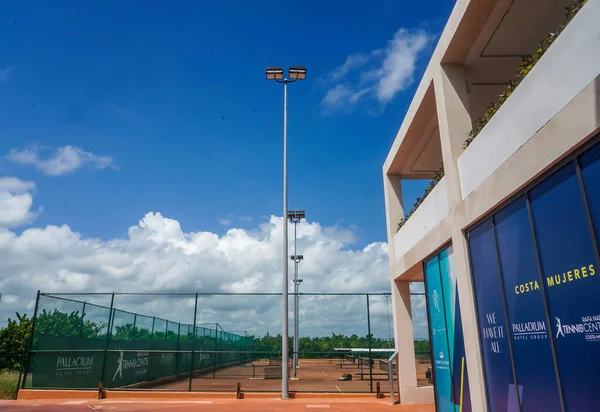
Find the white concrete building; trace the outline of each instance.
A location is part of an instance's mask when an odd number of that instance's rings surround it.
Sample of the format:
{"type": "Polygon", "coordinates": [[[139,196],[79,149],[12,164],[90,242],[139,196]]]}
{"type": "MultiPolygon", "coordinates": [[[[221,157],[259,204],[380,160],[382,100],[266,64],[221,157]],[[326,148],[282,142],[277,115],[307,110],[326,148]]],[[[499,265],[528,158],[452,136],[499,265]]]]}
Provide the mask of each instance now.
{"type": "Polygon", "coordinates": [[[416,91],[383,168],[396,346],[399,356],[400,403],[436,403],[439,411],[539,411],[600,410],[600,392],[591,385],[600,380],[600,278],[594,274],[599,266],[600,201],[600,0],[588,0],[469,146],[465,149],[465,140],[490,103],[506,90],[523,56],[535,54],[540,41],[565,22],[565,8],[573,5],[573,0],[458,0],[416,91]],[[417,386],[409,283],[425,281],[436,386],[417,386]],[[403,226],[397,229],[406,212],[402,204],[402,181],[406,179],[430,179],[443,164],[445,175],[403,226]]]}

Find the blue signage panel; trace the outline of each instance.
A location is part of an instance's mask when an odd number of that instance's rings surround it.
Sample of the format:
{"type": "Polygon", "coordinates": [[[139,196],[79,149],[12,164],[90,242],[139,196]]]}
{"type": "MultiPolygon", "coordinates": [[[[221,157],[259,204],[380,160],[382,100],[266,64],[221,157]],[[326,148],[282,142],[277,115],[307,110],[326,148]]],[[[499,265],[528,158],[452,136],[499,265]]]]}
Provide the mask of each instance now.
{"type": "Polygon", "coordinates": [[[485,376],[490,412],[514,412],[519,411],[518,397],[513,376],[508,337],[509,333],[505,315],[501,284],[492,221],[489,219],[469,233],[469,241],[471,260],[471,266],[476,300],[485,376]]]}
{"type": "Polygon", "coordinates": [[[456,279],[453,261],[452,247],[449,247],[433,258],[425,263],[425,280],[427,284],[427,288],[430,319],[430,326],[433,348],[433,358],[435,370],[435,387],[437,398],[437,411],[471,412],[471,405],[469,393],[468,376],[466,369],[466,362],[458,296],[456,289],[456,279]]]}
{"type": "Polygon", "coordinates": [[[580,163],[588,201],[595,230],[596,238],[600,249],[600,142],[580,157],[580,163]]]}
{"type": "Polygon", "coordinates": [[[440,269],[439,259],[437,256],[425,263],[425,280],[427,284],[428,303],[430,316],[430,325],[432,340],[433,362],[435,370],[435,387],[437,398],[437,410],[440,412],[455,412],[455,406],[452,402],[452,398],[450,356],[448,345],[446,323],[440,269]]]}
{"type": "Polygon", "coordinates": [[[452,401],[457,407],[457,411],[461,411],[466,412],[471,411],[470,399],[468,391],[468,376],[466,370],[466,358],[464,348],[464,341],[462,333],[462,326],[460,314],[460,306],[458,300],[456,277],[454,265],[453,252],[452,246],[439,253],[440,265],[440,269],[445,310],[446,323],[449,349],[451,356],[450,364],[451,368],[452,386],[452,401]]]}
{"type": "Polygon", "coordinates": [[[574,411],[597,410],[600,403],[600,392],[597,387],[600,380],[600,368],[597,363],[600,350],[600,278],[597,246],[593,243],[592,230],[582,196],[581,187],[573,161],[530,191],[531,206],[543,275],[543,279],[551,318],[558,366],[566,409],[574,411]]]}
{"type": "Polygon", "coordinates": [[[503,279],[515,369],[518,383],[521,388],[521,403],[523,412],[535,411],[554,412],[562,411],[555,367],[550,341],[551,336],[544,303],[544,295],[538,268],[530,221],[525,198],[522,197],[494,216],[498,251],[503,279]]]}

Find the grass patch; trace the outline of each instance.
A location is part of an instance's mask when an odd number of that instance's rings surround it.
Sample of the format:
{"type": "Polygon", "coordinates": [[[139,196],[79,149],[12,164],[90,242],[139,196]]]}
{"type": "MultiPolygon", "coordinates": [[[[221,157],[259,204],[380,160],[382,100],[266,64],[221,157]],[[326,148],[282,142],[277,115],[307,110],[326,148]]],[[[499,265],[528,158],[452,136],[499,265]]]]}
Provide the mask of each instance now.
{"type": "Polygon", "coordinates": [[[0,399],[14,399],[19,375],[18,371],[0,371],[0,399]]]}

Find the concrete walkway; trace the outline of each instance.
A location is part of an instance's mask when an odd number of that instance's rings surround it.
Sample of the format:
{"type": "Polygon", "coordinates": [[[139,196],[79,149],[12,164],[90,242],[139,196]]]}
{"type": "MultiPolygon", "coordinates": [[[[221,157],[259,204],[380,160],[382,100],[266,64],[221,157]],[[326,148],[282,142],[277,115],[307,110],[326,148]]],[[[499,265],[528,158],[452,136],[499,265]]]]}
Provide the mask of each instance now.
{"type": "Polygon", "coordinates": [[[94,400],[38,400],[0,401],[0,410],[8,412],[43,411],[128,411],[172,411],[176,412],[198,410],[216,412],[243,411],[267,412],[276,411],[294,412],[305,411],[352,412],[369,411],[435,412],[433,405],[398,405],[392,406],[387,399],[329,399],[325,396],[321,398],[285,400],[277,399],[248,399],[238,400],[232,399],[187,400],[112,399],[94,400]]]}

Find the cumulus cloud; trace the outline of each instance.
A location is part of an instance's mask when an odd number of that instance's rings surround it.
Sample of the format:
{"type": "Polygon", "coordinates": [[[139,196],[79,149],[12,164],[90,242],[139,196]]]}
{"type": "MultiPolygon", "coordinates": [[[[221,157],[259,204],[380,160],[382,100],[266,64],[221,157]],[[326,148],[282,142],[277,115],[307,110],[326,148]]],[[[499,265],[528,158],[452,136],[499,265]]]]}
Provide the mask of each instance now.
{"type": "Polygon", "coordinates": [[[35,189],[35,182],[29,181],[23,181],[17,178],[13,177],[0,177],[0,192],[21,193],[31,191],[35,189]]]}
{"type": "Polygon", "coordinates": [[[30,181],[23,181],[14,177],[0,177],[0,228],[10,228],[30,223],[35,220],[41,210],[37,212],[32,210],[33,201],[33,197],[31,193],[35,188],[35,183],[30,181]]]}
{"type": "Polygon", "coordinates": [[[84,167],[88,167],[94,169],[104,169],[109,168],[116,169],[117,167],[112,157],[108,156],[100,156],[82,149],[78,147],[69,145],[57,148],[45,147],[34,145],[21,150],[17,149],[12,149],[9,154],[9,159],[18,163],[34,166],[49,176],[58,176],[73,172],[78,169],[84,167]]]}
{"type": "Polygon", "coordinates": [[[410,30],[402,28],[397,31],[384,48],[374,50],[368,53],[360,53],[349,55],[344,62],[326,75],[322,81],[330,86],[322,100],[322,105],[324,112],[344,111],[349,112],[361,102],[377,102],[382,108],[399,93],[404,90],[414,82],[414,76],[417,62],[431,40],[431,36],[423,30],[410,30]]]}
{"type": "MultiPolygon", "coordinates": [[[[215,292],[226,293],[281,292],[282,279],[281,240],[283,219],[275,216],[249,230],[231,229],[221,236],[208,232],[184,232],[178,221],[163,216],[159,213],[148,213],[136,225],[129,228],[127,237],[108,240],[85,237],[65,225],[30,228],[19,234],[8,229],[0,229],[0,289],[6,298],[0,308],[0,321],[4,322],[17,311],[32,313],[37,288],[45,292],[215,292]]],[[[298,226],[298,249],[306,258],[300,265],[301,292],[389,292],[387,244],[376,242],[361,248],[351,248],[357,237],[350,230],[339,227],[324,227],[317,223],[303,221],[298,226]]],[[[277,295],[261,296],[217,296],[200,296],[198,323],[218,322],[229,330],[243,330],[259,335],[266,333],[278,334],[280,330],[281,297],[277,295]]],[[[340,333],[366,335],[366,296],[328,296],[306,295],[301,298],[301,326],[304,335],[319,336],[340,333]]],[[[194,296],[135,296],[117,295],[114,306],[122,309],[183,323],[192,321],[194,296]]],[[[372,326],[377,337],[388,337],[391,318],[391,298],[382,295],[371,298],[372,326]]],[[[75,296],[71,298],[108,306],[111,295],[89,296],[75,296]]],[[[50,309],[57,303],[46,298],[43,302],[45,308],[50,309]]],[[[290,290],[293,265],[290,260],[290,290]]]]}

